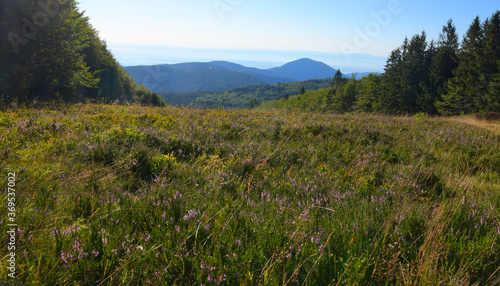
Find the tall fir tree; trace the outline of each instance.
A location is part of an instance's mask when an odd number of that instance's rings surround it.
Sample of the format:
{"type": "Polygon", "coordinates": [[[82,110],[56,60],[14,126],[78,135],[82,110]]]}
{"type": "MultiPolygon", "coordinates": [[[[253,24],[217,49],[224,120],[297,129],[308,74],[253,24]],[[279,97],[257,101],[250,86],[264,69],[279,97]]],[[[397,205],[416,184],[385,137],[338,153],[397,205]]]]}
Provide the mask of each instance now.
{"type": "Polygon", "coordinates": [[[479,111],[486,112],[500,112],[500,95],[498,87],[500,84],[499,79],[500,75],[500,10],[499,10],[484,22],[484,46],[483,53],[481,58],[482,72],[480,79],[485,88],[484,92],[479,101],[479,111]]]}
{"type": "Polygon", "coordinates": [[[436,102],[442,100],[442,96],[447,92],[448,81],[453,77],[453,72],[458,66],[459,61],[457,55],[459,48],[459,41],[455,26],[451,18],[443,28],[438,41],[438,45],[430,67],[429,75],[430,77],[430,82],[425,91],[428,99],[428,103],[432,104],[433,113],[438,112],[434,107],[436,102]]]}
{"type": "Polygon", "coordinates": [[[392,52],[387,62],[383,79],[384,89],[384,95],[381,103],[378,107],[389,113],[414,113],[425,110],[425,108],[428,104],[425,97],[423,87],[428,84],[428,73],[431,61],[434,54],[434,49],[433,45],[428,45],[426,38],[426,33],[424,31],[419,35],[413,36],[411,40],[405,39],[401,47],[392,52]]]}
{"type": "Polygon", "coordinates": [[[422,111],[425,104],[425,94],[422,87],[426,85],[429,77],[428,72],[430,64],[429,58],[432,58],[433,51],[428,50],[428,46],[426,38],[426,33],[422,31],[422,34],[413,36],[409,44],[407,52],[405,56],[405,61],[403,67],[403,79],[406,92],[402,94],[404,103],[403,107],[403,111],[409,113],[414,113],[422,111]]]}
{"type": "Polygon", "coordinates": [[[476,112],[479,110],[479,106],[484,89],[484,85],[481,81],[482,68],[481,64],[484,46],[484,32],[479,17],[476,17],[464,37],[458,56],[459,65],[453,72],[453,77],[449,80],[446,93],[442,95],[442,100],[436,102],[436,107],[439,112],[444,115],[465,114],[476,112]]]}
{"type": "Polygon", "coordinates": [[[382,94],[380,101],[374,106],[375,112],[393,114],[400,113],[402,104],[401,99],[401,94],[403,93],[403,89],[402,82],[403,84],[402,72],[404,59],[403,56],[406,52],[407,49],[408,39],[406,38],[403,45],[392,51],[386,63],[384,76],[382,78],[382,94]]]}
{"type": "Polygon", "coordinates": [[[332,87],[337,87],[343,85],[347,83],[348,79],[345,78],[339,68],[335,74],[332,81],[332,87]]]}

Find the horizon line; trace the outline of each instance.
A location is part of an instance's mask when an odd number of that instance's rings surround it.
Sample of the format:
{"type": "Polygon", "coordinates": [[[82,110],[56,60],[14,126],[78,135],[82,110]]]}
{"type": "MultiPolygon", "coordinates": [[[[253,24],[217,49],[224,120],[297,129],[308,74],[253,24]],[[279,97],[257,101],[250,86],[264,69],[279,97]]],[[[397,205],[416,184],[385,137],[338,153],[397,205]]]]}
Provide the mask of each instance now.
{"type": "Polygon", "coordinates": [[[177,46],[157,45],[145,45],[125,43],[106,43],[108,48],[123,67],[130,66],[153,65],[205,62],[225,61],[242,65],[246,67],[251,67],[263,69],[278,67],[291,62],[302,59],[309,59],[323,63],[335,69],[347,70],[345,72],[383,72],[387,57],[377,56],[369,54],[348,54],[311,51],[256,49],[203,48],[186,48],[177,46]]]}

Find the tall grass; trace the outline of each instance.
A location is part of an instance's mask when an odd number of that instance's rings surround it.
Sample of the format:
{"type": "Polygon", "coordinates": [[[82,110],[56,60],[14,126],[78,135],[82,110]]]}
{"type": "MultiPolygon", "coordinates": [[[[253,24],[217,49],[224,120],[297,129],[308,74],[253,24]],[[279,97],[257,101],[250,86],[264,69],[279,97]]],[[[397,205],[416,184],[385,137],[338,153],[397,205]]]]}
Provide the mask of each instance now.
{"type": "MultiPolygon", "coordinates": [[[[17,281],[10,280],[5,264],[10,251],[2,247],[0,276],[3,281],[43,285],[494,285],[500,281],[500,135],[482,128],[437,118],[237,112],[91,105],[77,105],[56,109],[12,109],[0,113],[1,185],[6,186],[8,172],[17,173],[17,281]]],[[[2,206],[0,212],[2,243],[7,246],[7,208],[2,206]]],[[[2,193],[2,203],[7,206],[7,195],[2,193]]]]}

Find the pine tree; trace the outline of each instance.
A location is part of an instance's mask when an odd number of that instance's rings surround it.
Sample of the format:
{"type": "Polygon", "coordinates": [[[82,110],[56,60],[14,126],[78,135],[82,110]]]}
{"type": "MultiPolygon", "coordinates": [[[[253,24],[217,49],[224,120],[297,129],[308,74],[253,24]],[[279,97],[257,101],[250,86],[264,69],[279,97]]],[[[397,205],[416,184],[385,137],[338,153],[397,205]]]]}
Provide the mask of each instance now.
{"type": "Polygon", "coordinates": [[[402,46],[392,51],[386,63],[384,76],[382,78],[382,94],[381,98],[374,107],[376,112],[392,114],[399,113],[401,109],[402,104],[401,100],[403,91],[402,82],[403,82],[402,73],[403,62],[404,62],[403,56],[406,52],[408,42],[407,37],[402,46]]]}
{"type": "Polygon", "coordinates": [[[448,115],[477,112],[479,109],[479,105],[481,98],[484,93],[484,85],[481,81],[482,67],[480,63],[484,47],[484,32],[479,17],[476,17],[467,32],[462,43],[460,51],[458,53],[458,59],[459,63],[457,68],[453,71],[453,78],[449,80],[446,93],[442,95],[442,100],[436,102],[436,108],[441,114],[448,115]]]}
{"type": "MultiPolygon", "coordinates": [[[[500,72],[496,72],[498,73],[492,75],[492,78],[489,84],[487,94],[486,101],[485,103],[488,108],[485,110],[488,111],[500,113],[500,72]]],[[[497,67],[500,71],[500,60],[498,60],[497,63],[497,67]]]]}
{"type": "Polygon", "coordinates": [[[453,76],[453,72],[458,66],[458,59],[457,54],[459,46],[458,36],[456,32],[456,28],[451,18],[443,28],[439,38],[438,45],[435,55],[432,60],[430,71],[430,83],[426,90],[427,101],[431,106],[431,107],[434,112],[435,101],[442,101],[442,97],[447,91],[448,82],[453,76]]]}
{"type": "Polygon", "coordinates": [[[391,113],[415,113],[426,109],[427,104],[423,87],[428,85],[428,72],[431,60],[434,54],[433,44],[428,48],[425,31],[422,34],[413,36],[411,40],[405,39],[402,46],[392,52],[387,62],[383,79],[384,89],[384,96],[378,107],[381,111],[391,113]]]}
{"type": "Polygon", "coordinates": [[[498,85],[500,84],[499,80],[500,68],[500,11],[495,12],[491,18],[487,19],[484,24],[484,47],[482,57],[481,56],[482,73],[479,80],[484,84],[485,90],[479,101],[479,111],[486,112],[494,111],[499,113],[500,97],[498,85]]]}
{"type": "Polygon", "coordinates": [[[403,75],[403,84],[405,92],[402,94],[403,100],[403,111],[409,113],[414,113],[422,111],[425,104],[425,94],[422,88],[422,86],[427,84],[429,63],[429,56],[427,48],[426,34],[423,31],[421,35],[416,35],[410,40],[404,62],[402,71],[403,75]]]}
{"type": "Polygon", "coordinates": [[[345,78],[340,70],[337,70],[337,71],[333,78],[332,83],[332,87],[337,87],[341,85],[343,85],[347,83],[347,79],[345,78]]]}

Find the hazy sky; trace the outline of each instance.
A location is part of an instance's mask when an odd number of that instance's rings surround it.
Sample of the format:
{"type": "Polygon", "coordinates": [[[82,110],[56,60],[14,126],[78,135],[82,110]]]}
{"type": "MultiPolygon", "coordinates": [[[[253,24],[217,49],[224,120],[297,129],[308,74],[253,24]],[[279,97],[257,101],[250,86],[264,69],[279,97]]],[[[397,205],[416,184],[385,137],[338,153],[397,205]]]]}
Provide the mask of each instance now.
{"type": "Polygon", "coordinates": [[[334,54],[344,53],[365,54],[377,56],[372,63],[366,63],[366,69],[383,69],[384,60],[394,48],[401,44],[405,36],[411,36],[425,30],[430,38],[437,38],[442,27],[452,17],[461,36],[478,14],[484,20],[500,8],[498,1],[426,0],[358,0],[354,1],[320,0],[125,0],[80,0],[80,8],[85,11],[94,26],[122,64],[147,64],[207,60],[229,60],[254,63],[262,66],[282,63],[302,57],[315,57],[333,66],[350,64],[354,67],[364,64],[345,57],[343,64],[334,54]]]}

